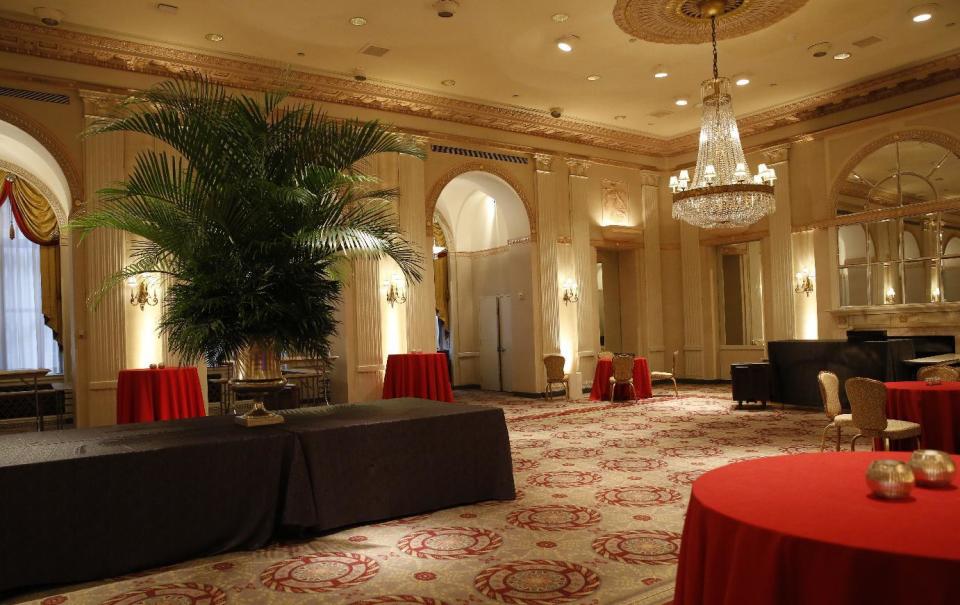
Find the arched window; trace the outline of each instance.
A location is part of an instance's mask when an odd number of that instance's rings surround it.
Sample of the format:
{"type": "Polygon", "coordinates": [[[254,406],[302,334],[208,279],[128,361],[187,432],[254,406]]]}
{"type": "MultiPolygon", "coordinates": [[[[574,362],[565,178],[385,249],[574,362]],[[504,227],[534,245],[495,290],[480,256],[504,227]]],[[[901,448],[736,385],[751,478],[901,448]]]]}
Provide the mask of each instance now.
{"type": "MultiPolygon", "coordinates": [[[[30,202],[24,198],[23,208],[17,206],[12,181],[4,178],[0,192],[0,369],[46,368],[55,373],[62,373],[62,354],[54,331],[49,324],[59,327],[59,316],[51,323],[44,316],[44,281],[48,287],[47,297],[59,298],[58,236],[54,222],[53,227],[35,224],[36,214],[30,215],[27,206],[30,202]],[[41,253],[41,244],[31,239],[44,243],[47,249],[41,253]],[[57,288],[57,293],[48,292],[50,287],[57,288]],[[46,270],[42,269],[42,262],[47,264],[46,270]],[[24,226],[31,230],[25,233],[24,226]]],[[[40,216],[40,222],[45,224],[46,216],[40,216]]],[[[58,309],[47,314],[60,314],[58,309]]],[[[37,203],[44,200],[34,197],[37,203]]]]}
{"type": "Polygon", "coordinates": [[[838,240],[841,305],[847,306],[960,302],[960,275],[954,269],[960,262],[960,256],[944,247],[951,238],[960,234],[960,213],[952,208],[960,206],[960,142],[936,133],[913,132],[895,134],[868,145],[852,163],[836,187],[836,211],[843,224],[837,229],[838,240]]]}

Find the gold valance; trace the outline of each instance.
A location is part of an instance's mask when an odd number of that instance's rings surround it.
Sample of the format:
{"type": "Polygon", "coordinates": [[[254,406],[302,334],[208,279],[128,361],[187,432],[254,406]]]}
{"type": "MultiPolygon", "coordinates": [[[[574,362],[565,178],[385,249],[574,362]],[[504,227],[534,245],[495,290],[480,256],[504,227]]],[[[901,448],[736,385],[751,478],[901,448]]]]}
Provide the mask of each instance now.
{"type": "Polygon", "coordinates": [[[11,204],[13,217],[21,232],[31,241],[41,246],[53,246],[58,244],[60,234],[56,217],[50,204],[38,189],[24,179],[9,173],[0,172],[2,179],[2,192],[0,192],[0,207],[9,200],[11,204]]]}

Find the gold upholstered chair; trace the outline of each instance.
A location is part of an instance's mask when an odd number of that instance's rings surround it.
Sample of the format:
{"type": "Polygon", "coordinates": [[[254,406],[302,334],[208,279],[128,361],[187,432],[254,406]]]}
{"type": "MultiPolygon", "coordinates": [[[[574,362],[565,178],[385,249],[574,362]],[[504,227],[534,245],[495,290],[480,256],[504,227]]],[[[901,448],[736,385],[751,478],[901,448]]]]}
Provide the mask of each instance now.
{"type": "Polygon", "coordinates": [[[855,449],[856,442],[861,437],[876,439],[883,439],[884,450],[889,451],[889,440],[916,439],[916,447],[920,447],[921,426],[916,423],[902,420],[888,419],[886,415],[886,388],[883,382],[867,378],[849,378],[845,384],[846,393],[851,406],[853,423],[859,432],[851,440],[851,452],[855,449]]]}
{"type": "Polygon", "coordinates": [[[679,352],[680,351],[674,350],[672,356],[672,366],[670,372],[662,371],[650,371],[651,382],[670,380],[673,382],[675,392],[675,396],[679,397],[678,385],[675,376],[679,352]]]}
{"type": "Polygon", "coordinates": [[[828,431],[836,428],[836,450],[840,451],[843,426],[852,426],[853,422],[852,414],[843,414],[840,398],[840,384],[837,375],[828,371],[821,371],[818,375],[818,382],[825,413],[831,422],[824,428],[820,446],[821,453],[825,448],[825,443],[828,431]]]}
{"type": "Polygon", "coordinates": [[[544,394],[546,399],[552,399],[552,387],[555,383],[564,385],[568,400],[570,398],[569,375],[564,372],[565,358],[560,355],[546,355],[543,360],[546,372],[547,381],[546,390],[544,394]]]}
{"type": "Polygon", "coordinates": [[[960,373],[956,368],[943,365],[932,365],[921,368],[917,373],[917,380],[925,380],[928,378],[937,378],[944,382],[955,382],[960,380],[960,373]]]}
{"type": "Polygon", "coordinates": [[[634,400],[637,400],[636,390],[633,381],[634,356],[627,354],[619,354],[614,356],[612,361],[613,373],[609,380],[610,384],[610,401],[614,401],[615,390],[618,385],[629,385],[634,400]]]}

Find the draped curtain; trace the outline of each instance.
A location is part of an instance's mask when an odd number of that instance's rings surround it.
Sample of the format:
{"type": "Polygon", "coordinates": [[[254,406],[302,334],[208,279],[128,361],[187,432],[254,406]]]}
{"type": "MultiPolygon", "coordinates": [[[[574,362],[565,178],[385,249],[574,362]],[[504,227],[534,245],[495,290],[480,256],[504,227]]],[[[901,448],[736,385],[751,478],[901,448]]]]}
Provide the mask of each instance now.
{"type": "Polygon", "coordinates": [[[62,371],[60,358],[62,315],[61,270],[58,227],[56,217],[49,203],[37,189],[24,179],[0,172],[2,187],[0,192],[0,310],[2,317],[0,340],[0,368],[48,368],[55,372],[62,371]]]}
{"type": "Polygon", "coordinates": [[[0,207],[0,226],[4,230],[0,239],[0,339],[0,369],[46,368],[55,373],[62,372],[60,348],[50,327],[45,324],[42,306],[40,267],[41,247],[17,233],[13,240],[7,236],[14,219],[11,204],[5,204],[0,207]]]}
{"type": "MultiPolygon", "coordinates": [[[[444,250],[434,260],[435,305],[438,317],[449,332],[449,306],[450,296],[448,272],[448,251],[444,250]]],[[[447,248],[447,243],[443,232],[438,223],[434,222],[433,227],[433,238],[435,246],[447,248]]]]}

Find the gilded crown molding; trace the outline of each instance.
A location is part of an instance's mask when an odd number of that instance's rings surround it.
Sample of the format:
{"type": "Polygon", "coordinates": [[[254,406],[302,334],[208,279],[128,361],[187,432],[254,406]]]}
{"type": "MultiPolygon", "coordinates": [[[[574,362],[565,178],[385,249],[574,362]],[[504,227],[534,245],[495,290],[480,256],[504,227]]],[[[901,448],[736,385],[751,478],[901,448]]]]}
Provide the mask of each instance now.
{"type": "MultiPolygon", "coordinates": [[[[614,21],[626,33],[637,38],[654,42],[672,44],[697,44],[711,41],[711,28],[709,18],[702,15],[696,0],[673,0],[653,2],[646,0],[618,0],[613,10],[614,21]]],[[[719,39],[728,39],[746,35],[770,26],[793,13],[806,4],[809,0],[725,0],[724,14],[718,17],[717,35],[719,39]]]]}
{"type": "MultiPolygon", "coordinates": [[[[198,71],[231,87],[255,90],[268,90],[283,87],[293,90],[297,97],[321,102],[341,104],[470,125],[625,152],[663,157],[696,150],[699,132],[695,131],[671,138],[663,138],[567,118],[556,119],[538,111],[508,106],[498,106],[444,97],[426,92],[310,72],[290,70],[274,64],[203,54],[197,52],[57,28],[50,28],[0,17],[0,51],[168,78],[198,71]]],[[[738,122],[741,138],[759,134],[779,127],[817,118],[921,89],[960,79],[960,52],[952,54],[739,118],[738,122]]]]}

